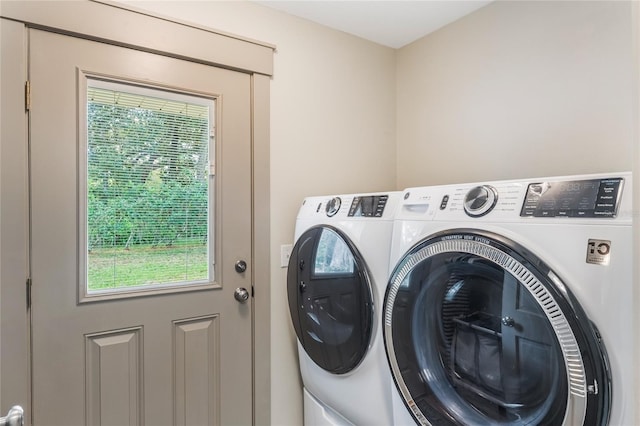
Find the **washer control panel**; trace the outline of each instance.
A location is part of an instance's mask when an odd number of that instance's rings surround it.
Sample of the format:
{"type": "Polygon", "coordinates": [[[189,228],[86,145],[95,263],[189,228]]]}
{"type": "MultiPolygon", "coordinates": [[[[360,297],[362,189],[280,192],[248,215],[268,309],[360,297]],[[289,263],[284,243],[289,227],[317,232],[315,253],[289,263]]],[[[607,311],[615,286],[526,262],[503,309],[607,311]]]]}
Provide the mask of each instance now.
{"type": "Polygon", "coordinates": [[[493,186],[487,185],[481,185],[473,188],[465,194],[463,203],[463,207],[466,214],[472,217],[480,217],[490,212],[495,206],[498,200],[498,192],[493,186]]]}
{"type": "Polygon", "coordinates": [[[620,176],[615,178],[535,182],[528,185],[523,205],[520,213],[520,217],[574,217],[597,218],[615,217],[617,213],[624,179],[620,176]]]}
{"type": "Polygon", "coordinates": [[[580,218],[596,220],[618,218],[622,220],[629,220],[631,216],[630,173],[598,174],[506,181],[498,181],[461,184],[455,184],[407,188],[403,191],[404,197],[395,217],[400,220],[466,221],[471,220],[502,222],[513,222],[534,219],[540,219],[548,223],[548,219],[580,218]]]}

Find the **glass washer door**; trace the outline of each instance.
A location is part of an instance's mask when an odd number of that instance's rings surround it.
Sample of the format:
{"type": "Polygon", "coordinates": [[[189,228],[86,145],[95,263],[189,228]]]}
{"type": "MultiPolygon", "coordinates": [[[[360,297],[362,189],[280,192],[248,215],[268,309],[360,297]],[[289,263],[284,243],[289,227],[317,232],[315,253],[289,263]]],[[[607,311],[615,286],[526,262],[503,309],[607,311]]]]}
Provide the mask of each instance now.
{"type": "Polygon", "coordinates": [[[364,261],[357,249],[344,233],[331,226],[317,226],[309,229],[300,236],[294,247],[289,261],[287,281],[289,305],[292,320],[299,342],[312,360],[323,369],[334,374],[344,374],[358,366],[364,357],[369,346],[372,333],[373,317],[373,305],[370,281],[364,261]]]}
{"type": "Polygon", "coordinates": [[[385,300],[384,335],[388,358],[398,390],[417,423],[428,425],[605,425],[609,418],[610,390],[606,353],[600,344],[598,335],[573,296],[549,268],[518,245],[494,234],[472,230],[454,230],[429,237],[415,247],[400,261],[391,277],[385,300]]]}

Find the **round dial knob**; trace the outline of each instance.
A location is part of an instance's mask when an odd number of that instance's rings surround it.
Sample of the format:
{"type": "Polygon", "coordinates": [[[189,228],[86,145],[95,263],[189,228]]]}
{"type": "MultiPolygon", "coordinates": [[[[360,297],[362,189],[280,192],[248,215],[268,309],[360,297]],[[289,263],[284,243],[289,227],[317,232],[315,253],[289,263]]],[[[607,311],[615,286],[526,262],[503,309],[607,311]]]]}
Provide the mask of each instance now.
{"type": "Polygon", "coordinates": [[[470,217],[480,217],[490,212],[496,204],[498,198],[498,194],[495,188],[489,185],[481,185],[483,186],[478,186],[472,189],[465,195],[464,202],[464,210],[470,217]]]}
{"type": "Polygon", "coordinates": [[[327,202],[326,208],[326,212],[327,216],[331,217],[335,215],[339,210],[341,206],[341,200],[339,197],[335,197],[333,198],[327,202]]]}

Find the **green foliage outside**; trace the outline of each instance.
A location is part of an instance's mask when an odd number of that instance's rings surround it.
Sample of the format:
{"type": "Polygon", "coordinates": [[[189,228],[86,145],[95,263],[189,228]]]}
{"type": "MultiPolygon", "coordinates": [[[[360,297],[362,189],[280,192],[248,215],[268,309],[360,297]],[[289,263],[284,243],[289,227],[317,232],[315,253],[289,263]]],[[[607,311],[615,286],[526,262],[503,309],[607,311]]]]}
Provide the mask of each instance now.
{"type": "Polygon", "coordinates": [[[208,117],[187,117],[155,110],[88,102],[88,180],[87,184],[88,212],[89,290],[108,287],[207,279],[208,192],[208,117]]]}
{"type": "Polygon", "coordinates": [[[206,246],[200,244],[190,244],[178,244],[171,247],[156,247],[137,245],[125,251],[122,247],[95,249],[90,254],[88,277],[90,290],[99,290],[126,286],[154,284],[158,282],[171,283],[207,279],[207,263],[208,259],[206,246]],[[189,262],[185,263],[185,258],[189,258],[189,262]]]}

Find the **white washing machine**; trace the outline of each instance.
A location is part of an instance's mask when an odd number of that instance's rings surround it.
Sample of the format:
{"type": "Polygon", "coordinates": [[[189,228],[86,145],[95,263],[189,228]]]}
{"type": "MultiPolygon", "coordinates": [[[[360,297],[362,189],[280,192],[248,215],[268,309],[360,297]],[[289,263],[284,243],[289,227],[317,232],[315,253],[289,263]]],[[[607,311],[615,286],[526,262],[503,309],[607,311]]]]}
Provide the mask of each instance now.
{"type": "Polygon", "coordinates": [[[293,326],[297,335],[300,367],[304,388],[304,413],[305,425],[392,425],[391,378],[384,350],[381,327],[382,305],[385,289],[389,276],[389,254],[394,214],[402,195],[398,192],[385,193],[312,197],[305,199],[297,217],[294,246],[289,263],[287,280],[289,305],[293,326]]]}
{"type": "Polygon", "coordinates": [[[637,393],[633,381],[633,327],[631,174],[617,173],[415,188],[406,189],[394,227],[391,257],[393,269],[385,298],[383,335],[394,382],[394,425],[404,425],[633,425],[637,393]]]}

